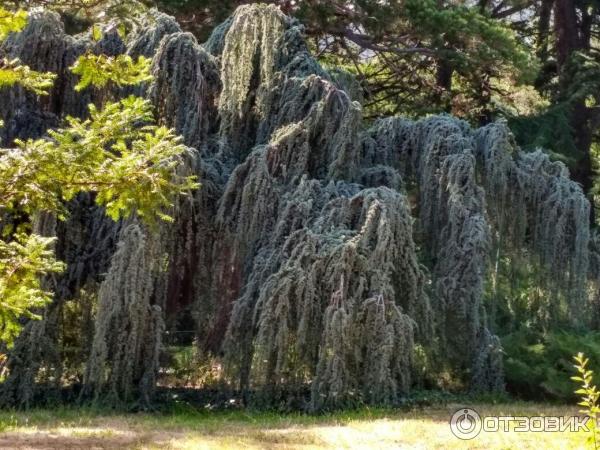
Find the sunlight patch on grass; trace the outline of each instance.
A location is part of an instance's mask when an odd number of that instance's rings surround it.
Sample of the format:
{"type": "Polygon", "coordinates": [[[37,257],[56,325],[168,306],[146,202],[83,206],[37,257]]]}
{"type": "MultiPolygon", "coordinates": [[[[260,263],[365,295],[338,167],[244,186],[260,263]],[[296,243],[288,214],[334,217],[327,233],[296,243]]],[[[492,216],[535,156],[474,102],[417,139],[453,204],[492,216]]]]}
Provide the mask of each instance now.
{"type": "MultiPolygon", "coordinates": [[[[167,414],[105,414],[88,410],[62,410],[53,415],[53,411],[37,410],[29,412],[0,413],[0,424],[5,432],[0,435],[0,448],[26,447],[34,448],[50,441],[55,448],[91,448],[180,449],[312,449],[329,448],[364,449],[375,448],[428,449],[542,449],[588,449],[585,433],[557,432],[553,433],[483,432],[473,440],[464,441],[457,438],[450,432],[449,419],[453,412],[464,405],[455,404],[409,411],[368,409],[315,416],[300,414],[281,415],[277,414],[240,411],[219,412],[189,411],[167,414]]],[[[576,414],[576,408],[524,403],[470,405],[483,416],[570,416],[576,414]]]]}

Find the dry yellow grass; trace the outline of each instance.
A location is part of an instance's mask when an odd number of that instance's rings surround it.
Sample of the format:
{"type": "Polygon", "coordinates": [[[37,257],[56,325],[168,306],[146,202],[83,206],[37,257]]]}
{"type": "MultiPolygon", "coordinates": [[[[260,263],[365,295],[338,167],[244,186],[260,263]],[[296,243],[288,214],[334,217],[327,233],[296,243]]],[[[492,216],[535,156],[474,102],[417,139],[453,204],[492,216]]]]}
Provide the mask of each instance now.
{"type": "MultiPolygon", "coordinates": [[[[0,412],[0,448],[70,449],[77,448],[190,449],[319,449],[323,448],[370,449],[392,448],[403,449],[582,449],[589,448],[586,433],[560,432],[483,432],[473,440],[462,441],[451,434],[449,420],[453,412],[463,405],[455,404],[409,411],[365,410],[320,416],[233,412],[158,414],[106,414],[84,409],[38,410],[16,413],[0,412]]],[[[497,405],[469,405],[485,416],[570,416],[577,413],[576,408],[522,403],[497,405]]]]}

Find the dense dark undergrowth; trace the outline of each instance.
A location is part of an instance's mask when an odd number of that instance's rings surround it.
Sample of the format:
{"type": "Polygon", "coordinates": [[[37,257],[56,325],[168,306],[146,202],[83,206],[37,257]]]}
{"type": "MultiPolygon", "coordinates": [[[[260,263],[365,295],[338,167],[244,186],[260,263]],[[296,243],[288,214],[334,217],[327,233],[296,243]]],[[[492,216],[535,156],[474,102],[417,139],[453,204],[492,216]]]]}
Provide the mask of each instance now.
{"type": "MultiPolygon", "coordinates": [[[[100,413],[107,412],[119,412],[128,413],[145,411],[168,414],[240,411],[272,412],[276,413],[309,412],[307,407],[310,402],[310,388],[300,389],[293,392],[288,391],[280,393],[279,400],[258,391],[243,393],[239,391],[227,392],[221,389],[170,387],[158,387],[152,407],[136,402],[115,404],[109,403],[82,401],[80,397],[81,385],[72,385],[50,395],[37,396],[29,408],[48,408],[55,409],[80,407],[89,408],[100,413]]],[[[449,404],[486,404],[509,403],[519,399],[506,393],[492,393],[480,394],[456,393],[440,390],[416,390],[403,397],[397,402],[385,408],[391,410],[407,410],[443,406],[449,404]]],[[[353,403],[349,403],[343,408],[328,409],[310,413],[318,415],[329,412],[354,411],[371,408],[358,400],[353,403]]]]}
{"type": "MultiPolygon", "coordinates": [[[[492,403],[518,401],[541,401],[555,404],[572,403],[576,400],[574,382],[569,378],[573,374],[572,349],[578,349],[590,357],[592,369],[596,371],[600,357],[600,332],[583,332],[553,331],[544,334],[524,329],[507,335],[502,338],[505,363],[505,392],[481,394],[451,388],[441,389],[432,384],[432,380],[417,380],[421,386],[398,399],[390,408],[413,408],[443,405],[450,403],[492,403]]],[[[92,406],[101,410],[170,412],[183,410],[200,411],[252,410],[284,412],[306,411],[310,403],[310,385],[275,390],[271,389],[241,391],[225,387],[220,381],[211,378],[211,368],[199,366],[194,356],[194,347],[182,345],[169,348],[164,357],[171,369],[156,389],[155,400],[151,405],[138,402],[104,403],[100,401],[94,402],[81,396],[82,383],[75,382],[58,390],[52,385],[38,385],[37,394],[29,407],[81,406],[92,406]]],[[[365,404],[358,398],[348,401],[343,408],[350,410],[364,408],[365,404]]]]}

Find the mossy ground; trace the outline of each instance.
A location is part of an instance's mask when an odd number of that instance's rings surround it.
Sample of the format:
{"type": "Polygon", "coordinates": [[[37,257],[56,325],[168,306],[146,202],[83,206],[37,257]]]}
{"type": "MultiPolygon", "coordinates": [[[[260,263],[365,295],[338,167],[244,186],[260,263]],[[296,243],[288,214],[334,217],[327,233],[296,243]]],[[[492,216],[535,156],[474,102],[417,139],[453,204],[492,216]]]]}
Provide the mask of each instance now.
{"type": "MultiPolygon", "coordinates": [[[[321,415],[287,414],[247,411],[205,411],[189,408],[181,408],[159,413],[124,413],[85,408],[34,409],[27,412],[0,411],[0,448],[54,448],[59,449],[90,448],[180,449],[237,448],[299,449],[332,448],[489,449],[578,449],[590,448],[587,443],[587,434],[570,432],[534,433],[511,432],[482,433],[471,441],[459,440],[451,434],[449,423],[450,415],[464,404],[453,403],[440,406],[432,406],[407,410],[375,409],[361,409],[321,415]]],[[[577,414],[577,407],[532,403],[469,404],[482,415],[523,416],[569,416],[577,414]]]]}

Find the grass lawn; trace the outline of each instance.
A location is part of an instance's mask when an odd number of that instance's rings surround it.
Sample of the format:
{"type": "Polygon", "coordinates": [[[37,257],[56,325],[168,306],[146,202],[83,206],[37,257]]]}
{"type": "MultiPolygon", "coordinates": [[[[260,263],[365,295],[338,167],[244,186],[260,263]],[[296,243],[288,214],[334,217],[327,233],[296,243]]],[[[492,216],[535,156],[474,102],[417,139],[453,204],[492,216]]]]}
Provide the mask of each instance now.
{"type": "MultiPolygon", "coordinates": [[[[281,415],[272,413],[234,411],[208,412],[188,410],[177,413],[113,413],[81,408],[64,408],[56,410],[33,410],[26,412],[0,412],[0,448],[70,449],[75,448],[193,449],[227,448],[232,449],[248,448],[289,449],[338,448],[467,449],[577,449],[592,448],[587,443],[587,434],[582,432],[484,432],[468,442],[452,436],[449,425],[450,417],[462,404],[440,406],[404,411],[368,409],[317,416],[294,414],[281,415]]],[[[576,414],[577,408],[525,403],[468,405],[484,416],[570,416],[576,414]]]]}

